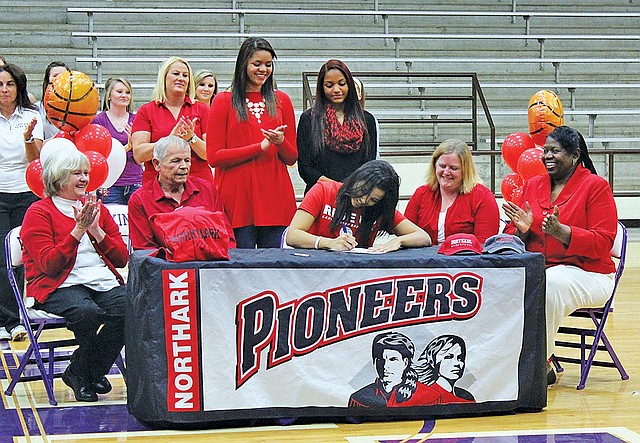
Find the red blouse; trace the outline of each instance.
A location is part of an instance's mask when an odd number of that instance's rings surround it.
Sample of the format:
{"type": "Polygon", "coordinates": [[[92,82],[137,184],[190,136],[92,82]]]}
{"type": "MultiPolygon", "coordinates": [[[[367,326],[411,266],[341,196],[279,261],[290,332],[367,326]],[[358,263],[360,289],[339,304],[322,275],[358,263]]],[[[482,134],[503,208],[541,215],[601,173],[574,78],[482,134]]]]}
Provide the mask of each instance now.
{"type": "MultiPolygon", "coordinates": [[[[178,121],[167,107],[161,102],[152,101],[140,107],[136,114],[132,127],[132,133],[143,131],[150,133],[150,142],[154,143],[161,138],[169,135],[178,121]]],[[[199,102],[192,102],[187,96],[179,114],[179,118],[183,116],[192,119],[196,118],[195,133],[200,138],[206,133],[207,123],[206,125],[208,110],[207,106],[199,102]]],[[[191,156],[191,164],[190,175],[211,181],[212,179],[212,173],[207,163],[207,161],[201,158],[192,151],[191,156]]],[[[158,174],[151,161],[146,161],[144,164],[144,170],[142,178],[142,184],[155,178],[158,174]]]]}

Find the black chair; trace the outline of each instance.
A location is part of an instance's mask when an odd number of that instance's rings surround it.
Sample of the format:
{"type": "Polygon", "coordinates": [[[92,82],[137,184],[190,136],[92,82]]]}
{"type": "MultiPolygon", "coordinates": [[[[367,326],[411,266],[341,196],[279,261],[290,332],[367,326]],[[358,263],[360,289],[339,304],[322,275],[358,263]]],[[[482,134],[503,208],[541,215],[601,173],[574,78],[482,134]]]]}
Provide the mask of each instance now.
{"type": "Polygon", "coordinates": [[[558,347],[580,349],[580,358],[561,356],[556,353],[551,359],[557,372],[565,371],[560,362],[579,364],[581,368],[581,377],[576,389],[580,390],[584,389],[591,367],[596,366],[617,368],[622,380],[630,378],[626,372],[604,330],[608,316],[612,310],[613,302],[624,268],[627,248],[627,228],[619,221],[616,238],[610,255],[618,260],[614,281],[614,287],[611,295],[603,307],[591,308],[584,308],[574,311],[570,316],[590,319],[589,326],[579,327],[560,326],[558,333],[564,336],[579,336],[581,341],[570,341],[568,337],[564,340],[555,340],[556,352],[558,347]],[[596,359],[597,351],[606,351],[607,359],[596,359]]]}

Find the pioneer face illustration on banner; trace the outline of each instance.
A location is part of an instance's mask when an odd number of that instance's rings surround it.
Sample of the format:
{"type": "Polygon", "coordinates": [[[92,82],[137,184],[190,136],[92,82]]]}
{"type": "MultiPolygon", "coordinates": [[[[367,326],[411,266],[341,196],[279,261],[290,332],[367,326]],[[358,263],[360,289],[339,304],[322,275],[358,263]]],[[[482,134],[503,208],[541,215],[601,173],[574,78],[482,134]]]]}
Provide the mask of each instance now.
{"type": "Polygon", "coordinates": [[[276,280],[274,269],[262,268],[224,269],[198,269],[198,281],[200,318],[208,319],[200,325],[201,411],[279,407],[297,408],[311,405],[343,408],[425,406],[433,404],[508,401],[518,399],[518,364],[523,338],[525,268],[427,269],[359,269],[356,282],[353,273],[343,269],[278,269],[276,280]],[[499,377],[495,372],[497,358],[501,361],[499,377]],[[497,295],[505,293],[513,294],[512,299],[497,295]]]}
{"type": "Polygon", "coordinates": [[[464,340],[455,335],[445,335],[438,337],[430,342],[414,366],[414,344],[409,338],[400,333],[391,331],[380,334],[375,337],[372,344],[372,357],[377,376],[375,382],[364,387],[351,395],[348,407],[371,407],[422,406],[449,403],[462,403],[474,401],[473,395],[464,389],[455,386],[456,382],[463,376],[466,352],[464,340]]]}

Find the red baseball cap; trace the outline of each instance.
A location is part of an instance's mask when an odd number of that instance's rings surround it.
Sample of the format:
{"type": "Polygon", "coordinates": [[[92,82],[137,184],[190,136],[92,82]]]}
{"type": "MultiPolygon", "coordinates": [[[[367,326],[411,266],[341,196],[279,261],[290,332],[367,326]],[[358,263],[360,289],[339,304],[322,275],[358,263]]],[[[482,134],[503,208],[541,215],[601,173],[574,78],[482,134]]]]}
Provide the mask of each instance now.
{"type": "Polygon", "coordinates": [[[463,233],[449,235],[438,249],[438,254],[451,255],[468,255],[481,254],[483,250],[483,246],[482,245],[475,235],[463,233]]]}

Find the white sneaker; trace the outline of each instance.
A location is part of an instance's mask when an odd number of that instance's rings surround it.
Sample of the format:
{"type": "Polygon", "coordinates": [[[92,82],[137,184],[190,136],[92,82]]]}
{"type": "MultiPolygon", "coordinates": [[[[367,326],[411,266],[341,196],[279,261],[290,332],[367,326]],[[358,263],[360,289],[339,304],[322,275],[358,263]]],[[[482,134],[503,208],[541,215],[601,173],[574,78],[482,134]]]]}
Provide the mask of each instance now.
{"type": "Polygon", "coordinates": [[[11,339],[11,334],[7,331],[5,327],[0,327],[0,340],[7,340],[11,339]]]}
{"type": "Polygon", "coordinates": [[[12,342],[13,341],[20,341],[24,340],[27,334],[27,332],[24,326],[20,324],[12,328],[10,332],[12,342]]]}

